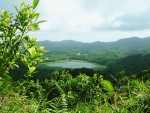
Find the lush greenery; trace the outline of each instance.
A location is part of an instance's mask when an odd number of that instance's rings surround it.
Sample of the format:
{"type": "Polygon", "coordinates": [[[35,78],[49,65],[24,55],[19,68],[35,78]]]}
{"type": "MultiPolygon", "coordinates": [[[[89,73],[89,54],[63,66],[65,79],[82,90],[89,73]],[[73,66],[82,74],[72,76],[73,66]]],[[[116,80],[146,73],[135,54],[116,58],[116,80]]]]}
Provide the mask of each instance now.
{"type": "MultiPolygon", "coordinates": [[[[73,113],[79,113],[77,112],[86,113],[110,113],[114,112],[123,113],[145,113],[150,111],[150,79],[143,80],[142,79],[137,79],[135,75],[135,79],[131,78],[125,77],[114,83],[104,79],[102,75],[94,75],[90,77],[84,74],[81,74],[76,77],[72,77],[72,75],[64,71],[60,73],[56,71],[56,72],[50,75],[50,79],[46,79],[41,82],[37,80],[35,81],[31,80],[14,82],[7,80],[1,78],[0,85],[0,92],[1,90],[0,97],[1,101],[0,102],[0,108],[1,106],[0,112],[35,112],[48,113],[50,112],[57,113],[59,112],[64,113],[68,112],[73,113]]],[[[140,76],[145,75],[149,78],[150,72],[144,72],[139,74],[140,76]]]]}
{"type": "Polygon", "coordinates": [[[135,54],[137,55],[132,55],[124,57],[125,58],[120,59],[114,63],[109,64],[107,70],[105,71],[112,73],[123,70],[127,73],[126,74],[130,75],[131,74],[137,73],[143,70],[147,70],[150,69],[150,54],[135,54]]]}
{"type": "Polygon", "coordinates": [[[124,57],[136,54],[146,54],[150,53],[149,48],[150,50],[150,44],[149,46],[150,41],[150,37],[149,37],[142,39],[135,37],[130,37],[132,38],[128,38],[120,40],[113,42],[101,42],[85,43],[68,40],[63,41],[59,42],[54,42],[46,41],[38,42],[38,44],[44,44],[45,48],[49,51],[46,54],[46,56],[50,59],[47,61],[54,61],[68,59],[84,60],[92,62],[94,62],[106,65],[113,63],[119,58],[124,58],[124,57]]]}
{"type": "Polygon", "coordinates": [[[108,68],[102,71],[94,69],[94,70],[85,68],[72,70],[71,69],[65,70],[61,68],[56,68],[50,69],[42,63],[38,65],[38,72],[35,71],[38,63],[45,59],[42,54],[45,50],[43,46],[37,45],[36,40],[30,37],[28,34],[29,31],[35,31],[39,29],[39,24],[44,21],[38,21],[39,13],[35,13],[35,9],[39,1],[40,0],[33,0],[33,6],[27,5],[24,3],[20,3],[20,8],[15,7],[18,14],[15,16],[10,13],[6,11],[2,11],[0,18],[0,88],[0,112],[3,113],[13,112],[18,113],[22,112],[25,113],[94,113],[146,113],[150,112],[150,71],[148,68],[148,63],[144,62],[145,60],[148,62],[149,55],[142,55],[130,56],[123,58],[126,54],[120,54],[112,52],[98,52],[95,50],[91,51],[85,50],[71,50],[55,51],[46,53],[46,55],[49,59],[49,61],[66,59],[81,59],[93,62],[101,63],[105,64],[108,68]],[[134,63],[139,60],[136,65],[143,65],[147,70],[143,71],[145,68],[138,68],[139,73],[135,74],[128,75],[128,71],[134,72],[132,70],[128,70],[128,66],[131,67],[133,66],[129,63],[134,63]],[[126,66],[127,70],[123,67],[126,66]]]}

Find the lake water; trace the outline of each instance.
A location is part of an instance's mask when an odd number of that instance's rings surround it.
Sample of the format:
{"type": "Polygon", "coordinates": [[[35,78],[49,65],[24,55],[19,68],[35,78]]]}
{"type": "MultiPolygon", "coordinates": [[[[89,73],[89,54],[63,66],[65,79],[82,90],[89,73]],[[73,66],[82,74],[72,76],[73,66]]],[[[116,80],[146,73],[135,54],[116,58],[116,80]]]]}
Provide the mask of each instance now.
{"type": "Polygon", "coordinates": [[[79,60],[75,61],[74,60],[72,61],[65,61],[55,62],[51,62],[46,65],[50,66],[55,67],[70,68],[72,69],[79,68],[95,68],[100,66],[102,66],[95,63],[92,63],[84,61],[77,61],[79,60]]]}

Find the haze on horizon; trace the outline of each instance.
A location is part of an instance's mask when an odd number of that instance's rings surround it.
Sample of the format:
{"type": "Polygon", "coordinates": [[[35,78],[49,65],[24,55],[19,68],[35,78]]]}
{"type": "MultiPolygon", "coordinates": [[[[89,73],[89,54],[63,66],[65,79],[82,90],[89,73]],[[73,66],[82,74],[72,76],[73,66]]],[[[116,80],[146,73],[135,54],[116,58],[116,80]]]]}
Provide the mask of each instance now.
{"type": "MultiPolygon", "coordinates": [[[[40,19],[45,20],[47,20],[47,22],[40,25],[41,30],[31,35],[34,36],[38,37],[38,40],[48,40],[52,41],[71,40],[79,41],[83,42],[87,42],[102,41],[106,42],[111,41],[115,41],[119,39],[131,37],[136,36],[142,38],[150,36],[150,14],[149,16],[150,8],[150,0],[40,0],[39,4],[36,10],[41,13],[40,18],[40,19]]],[[[0,10],[4,9],[15,12],[14,11],[12,4],[13,4],[17,5],[19,2],[24,1],[28,3],[32,4],[32,0],[1,0],[0,3],[0,10]]]]}

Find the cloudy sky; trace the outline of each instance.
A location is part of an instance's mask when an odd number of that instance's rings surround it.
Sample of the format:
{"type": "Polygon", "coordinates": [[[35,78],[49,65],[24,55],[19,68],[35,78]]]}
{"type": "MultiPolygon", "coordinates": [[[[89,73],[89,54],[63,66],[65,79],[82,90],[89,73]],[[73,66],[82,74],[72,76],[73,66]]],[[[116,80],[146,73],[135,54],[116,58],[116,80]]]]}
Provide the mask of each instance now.
{"type": "MultiPolygon", "coordinates": [[[[103,41],[105,42],[118,40],[118,39],[130,37],[135,36],[141,37],[141,38],[150,36],[150,0],[40,0],[40,2],[36,10],[41,13],[41,15],[40,19],[47,20],[47,22],[40,25],[41,30],[35,33],[36,34],[30,34],[38,37],[38,40],[48,40],[52,41],[69,40],[73,40],[85,42],[103,41]]],[[[14,12],[12,5],[13,4],[18,4],[18,2],[23,1],[23,0],[0,0],[0,10],[5,9],[14,12]]],[[[28,3],[32,4],[32,0],[24,0],[28,3]]]]}

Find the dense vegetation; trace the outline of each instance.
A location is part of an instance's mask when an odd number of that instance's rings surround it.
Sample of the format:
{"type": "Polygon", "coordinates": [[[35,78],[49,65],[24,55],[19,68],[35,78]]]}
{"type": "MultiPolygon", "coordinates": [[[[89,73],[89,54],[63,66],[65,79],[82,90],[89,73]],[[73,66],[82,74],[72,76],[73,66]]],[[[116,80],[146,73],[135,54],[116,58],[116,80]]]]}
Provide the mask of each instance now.
{"type": "MultiPolygon", "coordinates": [[[[111,51],[106,51],[82,49],[78,49],[50,51],[45,54],[50,60],[43,61],[45,59],[42,54],[46,50],[41,46],[36,44],[36,40],[30,37],[28,34],[29,31],[35,31],[39,29],[39,24],[44,21],[37,21],[40,14],[35,12],[36,5],[38,4],[38,0],[33,0],[33,6],[27,5],[22,2],[20,8],[15,7],[18,15],[14,16],[6,11],[2,11],[0,18],[0,90],[0,112],[3,113],[13,112],[18,113],[22,112],[25,113],[85,113],[146,113],[150,112],[150,83],[149,56],[147,49],[143,49],[142,52],[148,55],[138,54],[129,56],[132,52],[125,49],[121,48],[121,51],[114,48],[117,43],[114,44],[113,49],[106,45],[111,51]],[[38,63],[42,61],[45,62],[51,61],[62,60],[65,59],[80,59],[98,63],[106,65],[107,69],[102,71],[83,68],[74,70],[68,69],[64,70],[60,68],[49,69],[45,64],[39,64],[37,70],[36,69],[38,63]],[[133,64],[136,65],[136,71],[134,67],[133,64]]],[[[93,43],[98,46],[100,44],[93,43]]],[[[137,53],[141,52],[139,49],[137,53]]]]}
{"type": "MultiPolygon", "coordinates": [[[[63,112],[79,113],[77,112],[86,113],[105,113],[103,112],[109,113],[116,112],[127,113],[125,112],[132,113],[145,113],[149,111],[150,99],[150,80],[146,79],[145,81],[135,78],[134,79],[126,78],[122,79],[116,83],[112,83],[107,80],[103,79],[102,75],[94,75],[90,77],[84,74],[81,74],[76,77],[72,77],[68,72],[64,72],[60,73],[56,72],[49,77],[52,79],[45,79],[43,82],[30,80],[28,81],[24,81],[12,82],[7,80],[7,82],[2,79],[1,82],[1,91],[0,95],[1,99],[1,112],[7,112],[11,111],[16,112],[41,112],[45,113],[52,112],[58,112],[65,113],[63,112]]],[[[139,74],[141,76],[145,73],[149,79],[150,72],[143,72],[139,74]]]]}
{"type": "Polygon", "coordinates": [[[108,65],[108,67],[107,71],[111,72],[112,73],[118,70],[121,70],[119,71],[123,70],[127,73],[126,74],[130,75],[131,74],[137,73],[143,70],[147,70],[150,69],[150,54],[144,54],[146,55],[142,54],[138,54],[134,55],[131,55],[118,60],[117,62],[113,63],[108,65]]]}

